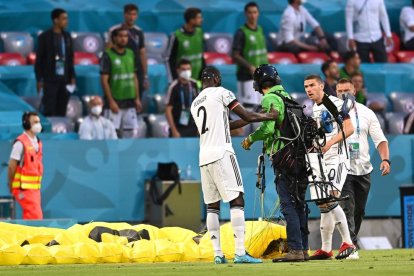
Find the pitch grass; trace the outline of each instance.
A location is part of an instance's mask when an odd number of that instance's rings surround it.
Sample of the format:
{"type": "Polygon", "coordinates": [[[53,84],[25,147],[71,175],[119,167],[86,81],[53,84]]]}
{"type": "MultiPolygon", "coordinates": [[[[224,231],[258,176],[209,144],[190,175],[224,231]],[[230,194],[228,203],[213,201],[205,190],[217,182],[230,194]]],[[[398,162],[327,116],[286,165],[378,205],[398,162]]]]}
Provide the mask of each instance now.
{"type": "Polygon", "coordinates": [[[312,261],[300,263],[273,263],[267,259],[264,264],[248,265],[244,264],[240,265],[236,265],[232,263],[221,265],[215,265],[211,263],[162,263],[140,264],[107,264],[85,265],[71,265],[17,266],[0,267],[0,275],[98,275],[102,276],[111,275],[247,275],[251,276],[274,275],[330,275],[334,276],[345,275],[349,276],[362,275],[385,275],[389,276],[398,275],[414,275],[414,250],[403,249],[393,250],[360,251],[360,260],[344,260],[312,261]]]}

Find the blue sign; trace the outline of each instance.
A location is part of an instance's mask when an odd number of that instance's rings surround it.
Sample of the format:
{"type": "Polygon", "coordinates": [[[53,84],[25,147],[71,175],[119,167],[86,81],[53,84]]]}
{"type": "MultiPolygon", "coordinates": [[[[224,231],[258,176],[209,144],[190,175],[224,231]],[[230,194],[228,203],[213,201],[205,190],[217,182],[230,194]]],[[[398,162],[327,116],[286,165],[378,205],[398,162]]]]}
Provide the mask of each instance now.
{"type": "Polygon", "coordinates": [[[404,238],[405,242],[404,247],[407,248],[414,248],[414,195],[409,195],[411,196],[404,196],[403,204],[404,212],[403,210],[404,216],[404,238]]]}

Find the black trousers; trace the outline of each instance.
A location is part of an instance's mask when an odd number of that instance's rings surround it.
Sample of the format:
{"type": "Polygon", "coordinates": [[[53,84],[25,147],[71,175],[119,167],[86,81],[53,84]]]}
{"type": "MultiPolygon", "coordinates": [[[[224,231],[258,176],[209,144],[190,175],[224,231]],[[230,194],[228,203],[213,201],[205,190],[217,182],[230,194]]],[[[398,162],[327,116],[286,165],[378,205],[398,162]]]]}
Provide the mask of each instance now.
{"type": "Polygon", "coordinates": [[[413,38],[408,41],[404,43],[404,50],[410,51],[414,51],[414,38],[413,38]]]}
{"type": "Polygon", "coordinates": [[[66,88],[66,81],[59,81],[57,82],[44,82],[43,92],[44,92],[42,100],[42,112],[44,116],[59,116],[63,117],[66,116],[67,105],[69,100],[70,95],[66,88]]]}
{"type": "Polygon", "coordinates": [[[343,209],[345,213],[351,238],[354,244],[357,244],[357,238],[361,225],[363,219],[365,214],[365,208],[370,187],[371,183],[370,178],[370,174],[358,176],[348,174],[341,193],[342,196],[349,196],[349,200],[341,201],[340,205],[343,209]]]}
{"type": "Polygon", "coordinates": [[[357,51],[359,55],[362,62],[367,63],[371,63],[369,55],[371,51],[372,52],[374,60],[374,62],[379,63],[386,63],[388,60],[385,46],[383,38],[381,38],[381,39],[375,42],[369,43],[365,43],[356,41],[357,51]]]}

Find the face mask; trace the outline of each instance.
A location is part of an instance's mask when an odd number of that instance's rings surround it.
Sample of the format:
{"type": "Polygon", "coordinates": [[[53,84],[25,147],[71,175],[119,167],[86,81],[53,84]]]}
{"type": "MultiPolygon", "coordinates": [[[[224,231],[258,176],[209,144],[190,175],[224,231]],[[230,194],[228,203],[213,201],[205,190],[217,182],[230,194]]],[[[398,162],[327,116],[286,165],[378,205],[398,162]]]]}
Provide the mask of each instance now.
{"type": "Polygon", "coordinates": [[[37,124],[32,125],[31,130],[34,134],[39,134],[41,132],[42,128],[41,124],[39,123],[35,123],[37,124]]]}
{"type": "Polygon", "coordinates": [[[101,114],[102,110],[102,106],[100,105],[95,105],[97,106],[93,106],[91,109],[91,113],[94,115],[99,116],[101,114]]]}
{"type": "Polygon", "coordinates": [[[191,70],[185,70],[181,71],[179,76],[182,78],[186,80],[190,80],[191,78],[191,72],[192,74],[191,70]]]}

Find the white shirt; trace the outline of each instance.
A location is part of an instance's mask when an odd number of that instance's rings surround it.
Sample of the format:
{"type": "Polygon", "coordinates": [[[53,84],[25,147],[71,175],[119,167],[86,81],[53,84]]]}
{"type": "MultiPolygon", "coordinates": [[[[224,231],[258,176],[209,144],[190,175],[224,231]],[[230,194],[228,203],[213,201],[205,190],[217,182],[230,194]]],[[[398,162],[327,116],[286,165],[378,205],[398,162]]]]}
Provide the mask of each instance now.
{"type": "MultiPolygon", "coordinates": [[[[347,161],[347,155],[346,151],[348,150],[345,146],[345,142],[339,142],[339,143],[332,145],[330,149],[324,154],[324,158],[327,162],[333,160],[342,162],[349,162],[349,160],[347,161]]],[[[313,117],[316,121],[318,125],[318,129],[321,125],[321,115],[323,111],[328,111],[326,107],[322,104],[318,105],[315,103],[313,107],[313,117]]],[[[326,141],[329,141],[334,136],[341,131],[336,122],[334,120],[333,125],[333,131],[330,133],[326,133],[326,141]]],[[[338,98],[333,96],[329,96],[329,98],[335,105],[340,112],[343,104],[343,101],[338,98]]],[[[331,113],[332,119],[334,118],[331,113]]]]}
{"type": "Polygon", "coordinates": [[[230,91],[222,87],[212,87],[202,90],[201,92],[194,100],[191,106],[191,112],[200,134],[200,141],[199,164],[201,166],[209,164],[223,158],[226,151],[234,153],[230,136],[229,119],[229,111],[238,105],[235,95],[230,91]]]}
{"type": "Polygon", "coordinates": [[[389,20],[383,0],[348,0],[346,7],[346,30],[348,39],[354,39],[359,42],[368,43],[375,42],[382,38],[382,31],[380,25],[381,24],[387,37],[392,37],[389,20]]]}
{"type": "Polygon", "coordinates": [[[314,29],[320,25],[315,19],[308,11],[305,7],[299,5],[299,10],[295,10],[290,4],[284,11],[281,18],[280,29],[279,34],[281,43],[289,43],[295,39],[299,39],[305,32],[307,23],[314,29]]]}
{"type": "MultiPolygon", "coordinates": [[[[21,165],[23,165],[24,161],[24,157],[23,153],[24,149],[23,143],[20,141],[16,141],[13,145],[12,150],[10,155],[10,159],[16,160],[20,162],[21,165]]],[[[36,152],[40,149],[39,148],[38,138],[36,137],[33,138],[29,136],[26,132],[24,132],[24,136],[25,134],[29,139],[33,146],[36,152]]]]}
{"type": "Polygon", "coordinates": [[[360,103],[356,103],[355,107],[350,111],[350,117],[354,126],[354,132],[347,140],[348,144],[355,142],[359,142],[359,159],[351,159],[351,167],[350,174],[355,175],[365,175],[370,173],[373,168],[370,162],[368,136],[371,136],[376,148],[382,142],[388,142],[384,135],[379,122],[374,112],[370,109],[360,103]],[[358,116],[358,120],[357,122],[356,113],[358,116]]]}
{"type": "Polygon", "coordinates": [[[80,139],[87,140],[96,140],[113,139],[117,139],[117,136],[114,125],[111,121],[101,116],[98,118],[94,116],[87,116],[80,125],[79,132],[80,139]]]}
{"type": "Polygon", "coordinates": [[[414,37],[414,32],[412,32],[409,28],[409,27],[414,25],[414,9],[411,5],[411,7],[405,7],[401,10],[400,19],[400,28],[403,35],[403,41],[404,43],[408,41],[414,37]]]}

